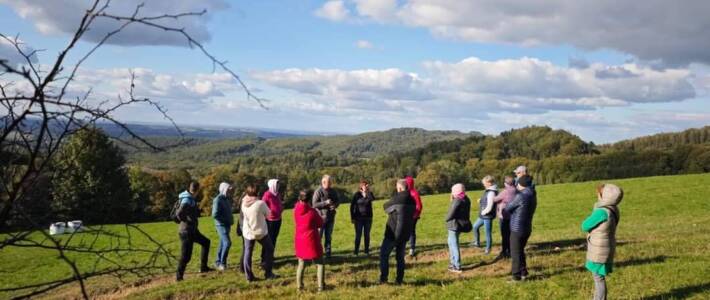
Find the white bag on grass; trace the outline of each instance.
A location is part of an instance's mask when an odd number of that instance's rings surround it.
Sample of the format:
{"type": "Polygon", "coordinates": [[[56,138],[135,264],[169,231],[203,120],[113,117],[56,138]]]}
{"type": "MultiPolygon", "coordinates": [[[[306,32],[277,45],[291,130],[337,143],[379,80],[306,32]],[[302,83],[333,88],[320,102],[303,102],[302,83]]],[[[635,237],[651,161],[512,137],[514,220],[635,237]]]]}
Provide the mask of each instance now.
{"type": "Polygon", "coordinates": [[[50,235],[59,235],[64,233],[66,228],[66,224],[63,222],[57,222],[52,224],[51,223],[49,231],[50,235]]]}
{"type": "Polygon", "coordinates": [[[82,225],[82,221],[80,220],[73,220],[75,221],[71,221],[67,222],[67,228],[66,232],[71,233],[76,232],[80,230],[82,225]]]}

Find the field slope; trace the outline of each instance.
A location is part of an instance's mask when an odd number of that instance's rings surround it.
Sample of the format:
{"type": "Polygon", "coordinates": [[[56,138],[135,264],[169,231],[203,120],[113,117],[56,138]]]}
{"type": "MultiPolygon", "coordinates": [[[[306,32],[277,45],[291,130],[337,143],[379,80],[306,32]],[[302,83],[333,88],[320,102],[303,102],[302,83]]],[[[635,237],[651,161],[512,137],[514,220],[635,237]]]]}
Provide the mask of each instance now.
{"type": "MultiPolygon", "coordinates": [[[[347,205],[341,205],[337,219],[333,243],[336,254],[326,268],[328,290],[321,294],[315,293],[315,267],[307,268],[306,291],[301,298],[333,299],[373,298],[492,299],[590,299],[593,282],[589,272],[583,269],[585,236],[579,229],[580,222],[590,211],[594,202],[594,188],[599,182],[538,186],[538,208],[534,221],[534,230],[527,251],[532,280],[521,284],[507,284],[510,260],[494,261],[494,255],[486,256],[478,249],[463,247],[464,274],[456,275],[447,272],[448,259],[445,228],[442,220],[448,205],[447,195],[424,196],[424,212],[418,226],[418,241],[419,257],[408,262],[404,286],[377,285],[378,271],[376,255],[369,258],[351,256],[353,229],[349,221],[347,205]]],[[[621,207],[621,222],[618,229],[618,245],[615,272],[608,278],[609,298],[646,298],[651,299],[710,298],[710,200],[708,194],[709,174],[613,180],[626,191],[621,207]]],[[[277,274],[282,275],[280,279],[249,284],[233,269],[222,273],[196,274],[197,250],[184,283],[174,283],[173,274],[143,279],[134,284],[121,284],[107,278],[91,280],[92,296],[103,298],[129,298],[142,299],[173,298],[278,299],[295,298],[295,263],[292,255],[293,227],[292,210],[284,211],[284,223],[277,247],[277,274]]],[[[0,288],[45,281],[50,277],[65,275],[64,266],[49,252],[13,248],[0,251],[0,288]]],[[[151,223],[140,226],[160,240],[165,241],[177,256],[178,250],[175,223],[151,223]]],[[[375,250],[381,241],[385,218],[378,200],[372,235],[375,250]]],[[[213,241],[212,260],[217,239],[211,220],[203,218],[200,228],[213,241]]],[[[74,285],[45,296],[51,298],[76,297],[78,290],[74,285]]],[[[241,244],[237,241],[230,251],[232,263],[238,258],[241,244]]],[[[498,253],[500,242],[498,224],[494,228],[494,253],[498,253]]],[[[466,234],[461,241],[465,246],[471,241],[473,234],[466,234]]],[[[472,199],[478,198],[480,191],[468,192],[472,199]]],[[[13,297],[12,293],[0,294],[0,298],[13,297]]]]}

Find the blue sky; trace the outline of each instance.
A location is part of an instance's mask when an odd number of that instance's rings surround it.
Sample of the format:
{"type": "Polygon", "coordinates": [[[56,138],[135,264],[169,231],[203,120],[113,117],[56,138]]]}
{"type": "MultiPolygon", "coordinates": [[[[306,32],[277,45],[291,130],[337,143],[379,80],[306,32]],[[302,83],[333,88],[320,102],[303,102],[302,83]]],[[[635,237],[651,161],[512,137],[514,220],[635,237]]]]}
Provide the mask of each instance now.
{"type": "MultiPolygon", "coordinates": [[[[104,47],[82,66],[82,73],[74,88],[79,91],[93,86],[97,100],[125,93],[128,69],[136,71],[140,94],[161,102],[180,125],[208,125],[354,133],[403,126],[493,133],[529,125],[546,125],[567,130],[598,143],[710,124],[710,57],[700,50],[710,46],[710,23],[699,12],[708,11],[708,4],[698,2],[671,9],[662,1],[651,1],[646,9],[638,9],[631,4],[602,1],[584,4],[549,2],[507,1],[504,5],[494,1],[362,0],[308,1],[212,1],[150,1],[142,13],[151,15],[208,9],[208,16],[177,23],[196,35],[212,53],[229,64],[259,96],[269,99],[267,111],[248,101],[233,79],[221,72],[213,73],[210,62],[201,54],[186,47],[177,36],[168,37],[136,25],[135,30],[104,47]],[[603,13],[606,18],[586,16],[603,13]],[[663,22],[643,23],[655,19],[663,22]]],[[[19,35],[29,48],[46,50],[37,57],[40,64],[51,63],[77,24],[82,10],[91,0],[38,1],[0,0],[0,34],[19,35]]],[[[154,110],[136,105],[115,113],[121,119],[134,122],[164,122],[154,110]]],[[[110,13],[127,15],[138,1],[129,0],[111,6],[110,13]]],[[[78,55],[93,45],[91,35],[75,50],[78,55]]],[[[116,24],[98,23],[93,34],[99,35],[116,24]]],[[[0,42],[0,56],[12,57],[8,49],[0,42]]],[[[73,54],[70,64],[79,57],[73,54]]]]}

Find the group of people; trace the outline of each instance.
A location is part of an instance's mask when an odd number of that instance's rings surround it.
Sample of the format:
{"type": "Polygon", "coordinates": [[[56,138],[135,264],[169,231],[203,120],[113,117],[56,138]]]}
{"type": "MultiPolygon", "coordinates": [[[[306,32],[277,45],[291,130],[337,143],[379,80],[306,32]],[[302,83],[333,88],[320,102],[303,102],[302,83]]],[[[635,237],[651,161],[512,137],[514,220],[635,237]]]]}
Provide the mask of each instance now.
{"type": "MultiPolygon", "coordinates": [[[[467,196],[465,186],[459,182],[452,186],[449,209],[445,217],[445,225],[448,232],[449,272],[462,273],[459,239],[461,233],[474,232],[473,247],[481,247],[479,228],[484,227],[486,241],[484,253],[490,254],[492,243],[492,221],[499,218],[502,245],[499,259],[511,259],[511,282],[524,281],[528,275],[525,247],[532,232],[532,222],[537,204],[537,195],[533,181],[524,165],[514,169],[515,176],[505,176],[503,189],[499,191],[493,176],[485,176],[481,182],[485,189],[478,201],[478,215],[475,222],[471,222],[471,201],[467,196]]],[[[303,289],[303,272],[307,261],[312,261],[317,267],[317,282],[319,291],[324,288],[324,262],[332,256],[331,242],[339,200],[338,192],[331,188],[331,176],[324,175],[319,188],[312,193],[307,190],[301,190],[293,210],[295,227],[294,249],[298,264],[296,275],[297,289],[303,289]]],[[[268,190],[258,199],[256,184],[247,184],[244,195],[239,200],[239,218],[236,231],[242,238],[243,248],[237,269],[251,282],[256,279],[252,267],[253,248],[256,243],[261,244],[261,265],[266,279],[278,278],[273,272],[274,252],[282,221],[283,203],[278,180],[273,178],[267,182],[268,190]]],[[[383,208],[388,217],[379,253],[380,283],[387,283],[389,276],[389,256],[395,251],[396,269],[395,283],[401,284],[404,280],[406,244],[410,243],[410,256],[416,256],[416,225],[424,207],[412,177],[397,180],[392,198],[383,204],[383,208]]],[[[586,268],[593,273],[595,284],[595,299],[606,299],[605,276],[612,272],[616,226],[619,220],[618,204],[623,196],[623,190],[612,184],[604,184],[597,189],[597,203],[593,212],[582,224],[582,230],[588,233],[588,250],[586,268]]],[[[175,211],[181,243],[181,253],[176,278],[181,282],[187,264],[190,260],[194,243],[202,245],[200,272],[212,271],[208,264],[209,241],[197,228],[199,213],[195,196],[200,188],[198,182],[192,182],[186,191],[179,194],[179,206],[175,211]]],[[[231,244],[230,231],[234,221],[232,203],[234,188],[228,183],[220,183],[219,194],[213,201],[212,215],[220,239],[215,266],[219,270],[225,270],[231,244]]],[[[363,251],[366,256],[370,254],[370,232],[372,225],[374,197],[368,182],[363,180],[351,199],[350,216],[355,229],[354,256],[360,255],[360,241],[364,240],[363,251]]]]}

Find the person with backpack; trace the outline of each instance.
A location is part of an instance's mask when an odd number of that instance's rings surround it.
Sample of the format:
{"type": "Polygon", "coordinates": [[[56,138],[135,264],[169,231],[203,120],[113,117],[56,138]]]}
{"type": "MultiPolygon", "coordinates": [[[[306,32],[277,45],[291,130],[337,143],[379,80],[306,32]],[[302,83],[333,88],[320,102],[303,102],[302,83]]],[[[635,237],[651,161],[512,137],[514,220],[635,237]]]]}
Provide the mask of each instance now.
{"type": "Polygon", "coordinates": [[[242,199],[241,210],[243,217],[242,233],[245,240],[243,264],[246,278],[248,282],[252,282],[256,280],[252,268],[252,263],[253,249],[256,243],[260,243],[265,252],[262,264],[265,274],[265,279],[271,279],[279,277],[272,272],[274,250],[271,238],[269,236],[266,220],[269,210],[265,203],[257,197],[257,189],[255,184],[249,184],[246,189],[246,196],[242,199]]]}
{"type": "Polygon", "coordinates": [[[471,245],[475,247],[480,247],[480,227],[485,226],[486,243],[485,252],[486,255],[490,253],[492,242],[492,220],[496,217],[496,212],[494,199],[497,194],[497,187],[495,184],[495,180],[492,176],[487,175],[481,181],[485,189],[479,201],[479,214],[477,219],[473,226],[474,236],[474,240],[471,245]]]}
{"type": "Polygon", "coordinates": [[[416,257],[416,226],[421,215],[423,207],[421,198],[419,194],[414,185],[414,178],[408,175],[405,179],[407,183],[407,188],[410,194],[415,201],[415,205],[414,220],[412,232],[409,242],[410,246],[409,257],[416,257]]]}
{"type": "Polygon", "coordinates": [[[389,267],[389,257],[392,251],[395,250],[396,264],[396,284],[402,284],[404,276],[405,266],[406,243],[410,236],[413,226],[414,219],[415,201],[407,190],[406,180],[401,179],[396,182],[396,192],[392,199],[384,204],[384,208],[385,212],[388,216],[384,236],[380,250],[380,279],[379,281],[382,285],[388,281],[389,267]]]}
{"type": "Polygon", "coordinates": [[[176,277],[176,281],[182,281],[186,267],[192,256],[193,244],[197,243],[202,246],[201,257],[200,273],[210,272],[212,269],[208,267],[208,260],[210,240],[200,233],[198,229],[198,221],[200,213],[195,197],[198,192],[200,187],[198,182],[194,181],[189,184],[188,189],[180,194],[173,218],[177,222],[179,222],[179,228],[178,232],[181,243],[181,255],[178,263],[176,277]]]}
{"type": "Polygon", "coordinates": [[[364,252],[366,256],[369,256],[370,234],[373,216],[372,202],[374,201],[374,195],[369,189],[369,182],[362,180],[359,186],[359,190],[353,194],[350,209],[351,221],[355,227],[355,241],[354,254],[356,257],[359,253],[361,236],[362,237],[364,233],[364,252]]]}
{"type": "Polygon", "coordinates": [[[459,235],[463,232],[470,232],[472,229],[472,225],[470,219],[470,213],[471,203],[465,192],[465,185],[458,183],[451,187],[450,207],[445,218],[445,220],[448,232],[448,242],[450,261],[448,269],[450,272],[461,273],[461,263],[459,243],[459,235]]]}
{"type": "Polygon", "coordinates": [[[219,194],[213,199],[212,214],[215,224],[216,230],[220,238],[220,242],[217,251],[215,266],[220,271],[224,271],[227,265],[227,259],[231,245],[230,230],[231,226],[234,222],[232,211],[232,196],[233,188],[229,183],[223,182],[218,186],[219,194]]]}
{"type": "Polygon", "coordinates": [[[510,245],[512,262],[511,267],[511,273],[512,277],[510,282],[518,282],[527,278],[528,274],[525,252],[524,250],[532,231],[532,223],[537,203],[536,192],[531,188],[532,184],[532,178],[528,175],[524,175],[518,178],[516,189],[518,191],[513,200],[505,207],[504,211],[510,215],[510,227],[511,231],[510,240],[510,245]]]}
{"type": "Polygon", "coordinates": [[[603,184],[597,187],[597,201],[591,214],[583,222],[581,226],[582,230],[587,233],[587,250],[585,267],[592,273],[595,285],[593,299],[598,300],[602,300],[607,298],[607,290],[605,277],[613,271],[613,264],[616,245],[616,229],[620,220],[620,212],[618,206],[623,197],[623,190],[614,184],[603,184]]]}
{"type": "Polygon", "coordinates": [[[311,260],[317,265],[317,283],[319,292],[324,289],[324,273],[323,248],[320,242],[319,229],[323,227],[323,220],[315,209],[312,208],[308,200],[308,190],[302,190],[299,194],[297,203],[294,208],[294,218],[295,228],[294,232],[295,236],[294,241],[295,255],[298,259],[298,264],[296,276],[297,288],[299,291],[303,290],[303,275],[306,260],[311,260]]]}

